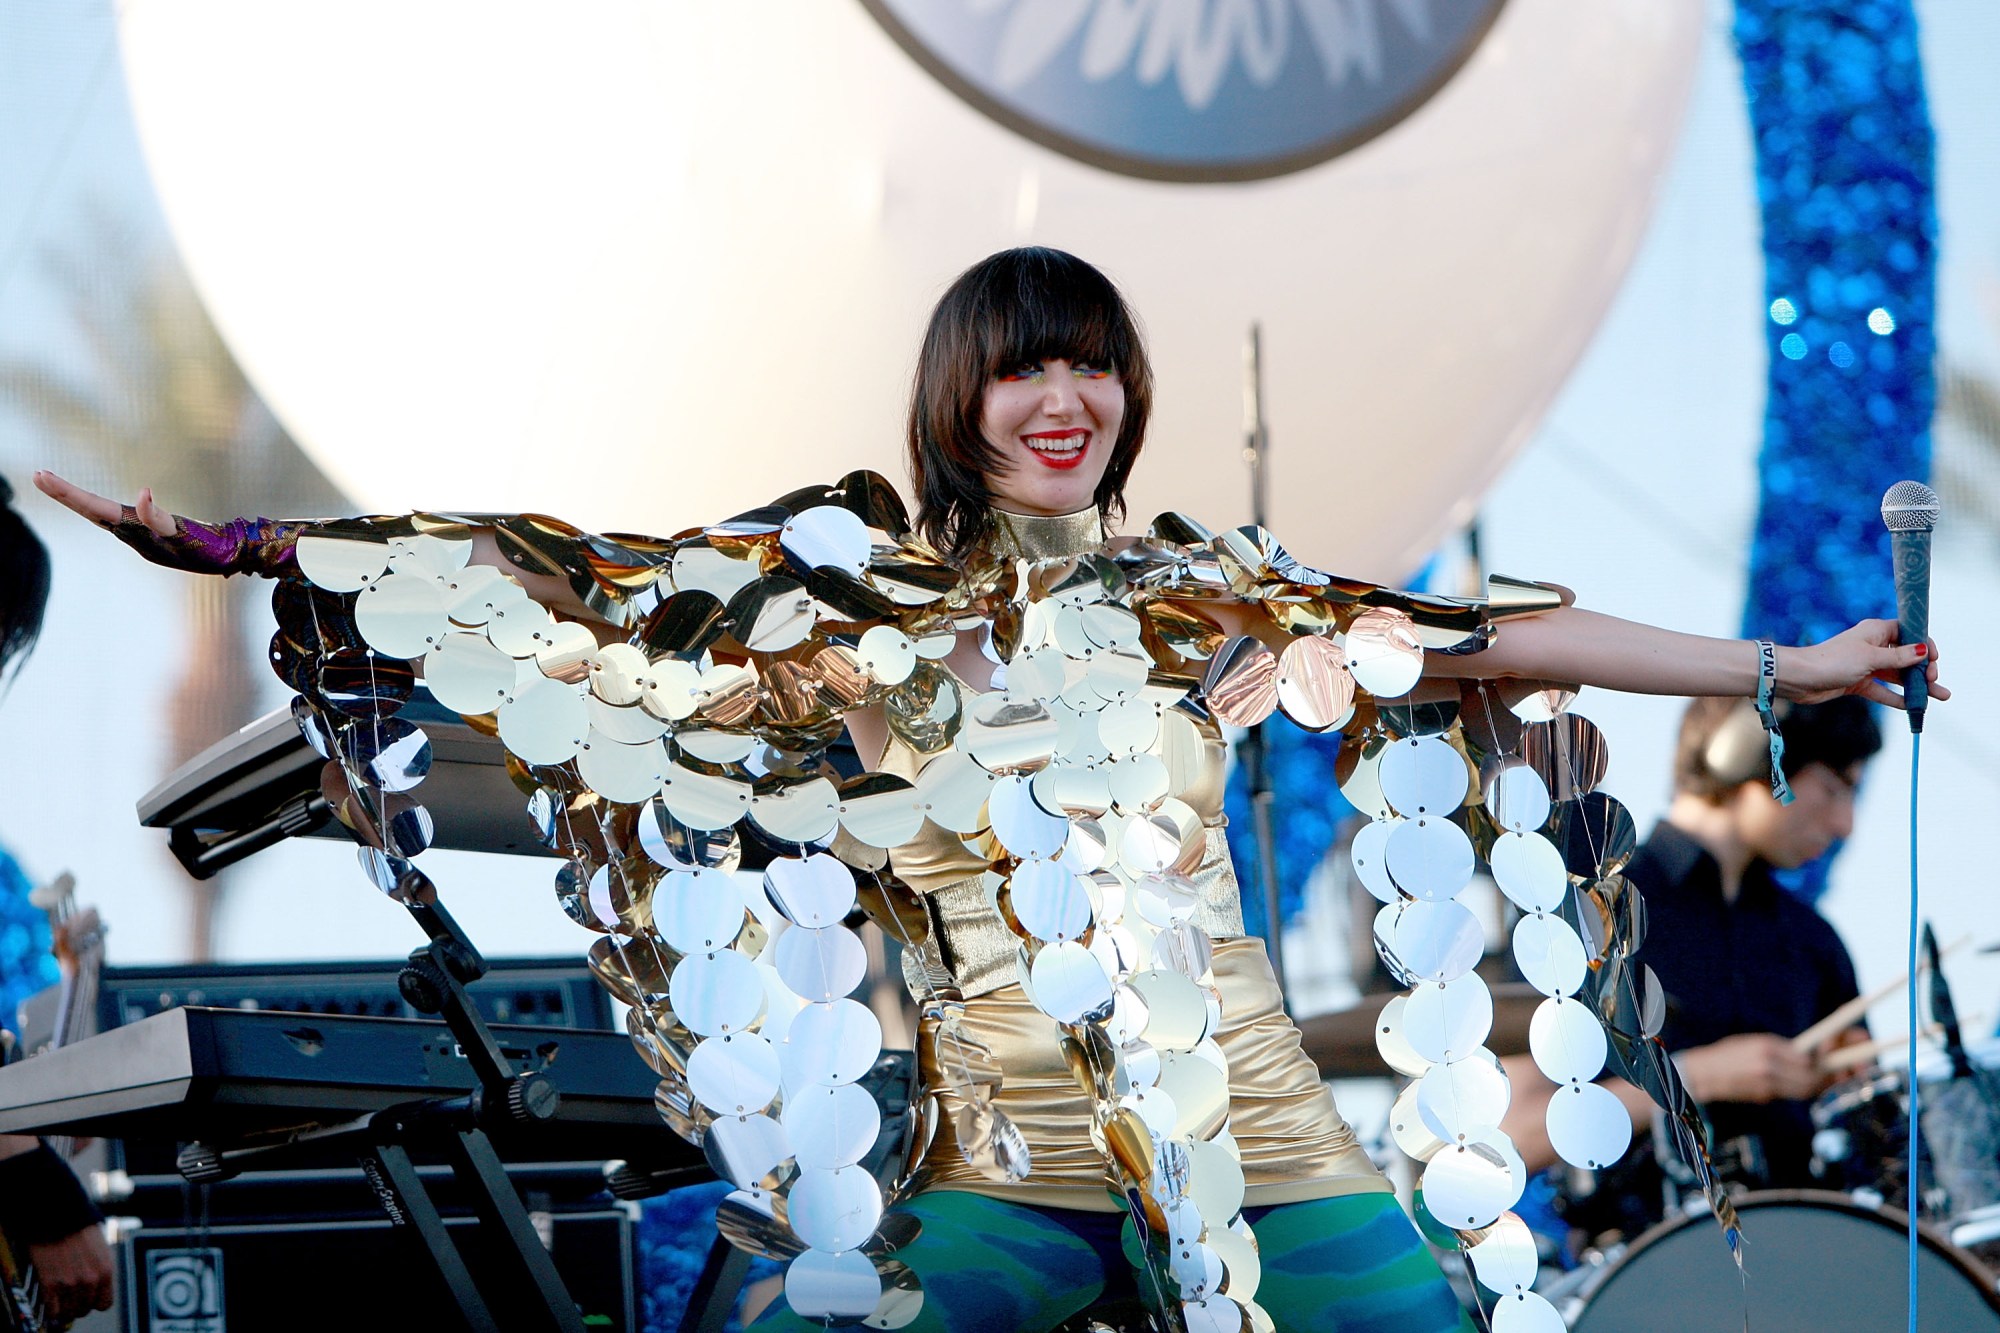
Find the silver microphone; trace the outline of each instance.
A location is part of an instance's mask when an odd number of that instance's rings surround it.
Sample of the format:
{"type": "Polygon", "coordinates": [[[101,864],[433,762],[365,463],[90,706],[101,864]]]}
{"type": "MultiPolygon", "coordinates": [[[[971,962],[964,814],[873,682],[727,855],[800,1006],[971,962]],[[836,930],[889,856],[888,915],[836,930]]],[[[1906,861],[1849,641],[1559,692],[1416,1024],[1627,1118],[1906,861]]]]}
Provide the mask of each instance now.
{"type": "MultiPolygon", "coordinates": [[[[1916,481],[1900,481],[1889,488],[1882,501],[1881,514],[1892,541],[1900,643],[1922,643],[1928,639],[1928,608],[1930,573],[1930,537],[1939,515],[1939,502],[1934,490],[1916,481]]],[[[1928,694],[1925,662],[1921,661],[1903,672],[1905,702],[1911,733],[1922,732],[1928,694]]]]}

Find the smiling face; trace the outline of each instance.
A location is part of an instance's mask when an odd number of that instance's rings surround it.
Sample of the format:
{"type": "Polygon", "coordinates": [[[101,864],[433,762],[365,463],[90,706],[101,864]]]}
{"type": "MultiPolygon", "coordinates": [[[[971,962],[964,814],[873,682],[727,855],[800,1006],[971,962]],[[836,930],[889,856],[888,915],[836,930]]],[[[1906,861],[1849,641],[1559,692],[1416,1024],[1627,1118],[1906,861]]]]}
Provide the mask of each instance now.
{"type": "Polygon", "coordinates": [[[1080,360],[1053,358],[1004,369],[989,382],[981,402],[980,431],[997,465],[982,475],[996,508],[1020,514],[1062,515],[1092,507],[1126,415],[1124,384],[1113,370],[1080,360]]]}
{"type": "Polygon", "coordinates": [[[1040,247],[1002,251],[972,266],[951,284],[932,313],[916,368],[906,439],[916,497],[915,528],[949,559],[967,558],[992,528],[994,511],[1057,515],[1096,507],[1110,520],[1123,516],[1123,490],[1143,443],[1151,403],[1152,373],[1139,328],[1123,297],[1104,274],[1075,256],[1040,247]]]}

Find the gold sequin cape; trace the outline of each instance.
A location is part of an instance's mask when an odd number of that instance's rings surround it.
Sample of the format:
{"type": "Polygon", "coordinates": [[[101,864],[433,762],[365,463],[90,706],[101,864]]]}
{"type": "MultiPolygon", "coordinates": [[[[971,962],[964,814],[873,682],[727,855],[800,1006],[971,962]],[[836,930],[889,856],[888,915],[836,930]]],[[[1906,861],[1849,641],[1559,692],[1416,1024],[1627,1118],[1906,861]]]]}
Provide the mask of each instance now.
{"type": "Polygon", "coordinates": [[[1520,1159],[1498,1129],[1506,1081],[1483,1044],[1492,1005],[1475,973],[1484,930],[1456,896],[1482,862],[1521,913],[1513,944],[1524,973],[1547,993],[1534,1056],[1560,1087],[1549,1120],[1559,1151],[1586,1166],[1617,1160],[1630,1125],[1594,1078],[1608,1057],[1668,1106],[1687,1153],[1699,1160],[1699,1125],[1656,1038],[1658,990],[1631,960],[1644,919],[1619,871],[1634,842],[1629,816],[1601,792],[1603,740],[1546,682],[1421,681],[1424,655],[1478,653],[1506,618],[1559,606],[1557,589],[1495,577],[1484,600],[1401,593],[1312,571],[1256,527],[1216,533],[1169,513],[1135,541],[1106,542],[1096,511],[1049,520],[997,514],[992,541],[958,567],[914,536],[899,497],[878,475],[858,473],[671,539],[589,534],[543,515],[416,515],[325,522],[300,534],[296,576],[278,584],[272,665],[301,696],[300,725],[328,760],[323,787],[378,886],[392,893],[431,835],[417,790],[429,758],[423,731],[397,713],[419,677],[437,701],[498,738],[541,839],[564,859],[554,878],[561,909],[593,933],[590,968],[628,1010],[634,1046],[660,1076],[659,1110],[735,1186],[718,1219],[736,1244],[788,1259],[787,1298],[804,1317],[898,1328],[921,1308],[921,1283],[896,1260],[879,1181],[859,1163],[877,1141],[880,1114],[860,1083],[880,1054],[880,1023],[855,999],[866,952],[846,923],[857,906],[900,943],[921,1016],[922,1094],[886,1201],[921,1188],[968,1188],[1062,1206],[1124,1205],[1138,1221],[1165,1318],[1178,1326],[1269,1327],[1255,1298],[1256,1246],[1241,1207],[1383,1186],[1299,1050],[1258,941],[1246,940],[1220,827],[1220,725],[1257,725],[1272,713],[1346,738],[1335,778],[1371,822],[1355,841],[1354,870],[1378,899],[1377,950],[1412,991],[1386,1009],[1378,1044],[1409,1084],[1391,1117],[1398,1145],[1422,1161],[1428,1210],[1490,1256],[1519,1248],[1520,1159]],[[551,614],[500,569],[469,561],[476,526],[523,572],[562,579],[607,631],[551,614]],[[854,709],[880,709],[892,741],[875,770],[844,777],[827,758],[854,709]],[[994,666],[990,688],[974,690],[943,663],[968,634],[994,666]],[[746,841],[775,856],[762,874],[738,869],[746,841]]]}

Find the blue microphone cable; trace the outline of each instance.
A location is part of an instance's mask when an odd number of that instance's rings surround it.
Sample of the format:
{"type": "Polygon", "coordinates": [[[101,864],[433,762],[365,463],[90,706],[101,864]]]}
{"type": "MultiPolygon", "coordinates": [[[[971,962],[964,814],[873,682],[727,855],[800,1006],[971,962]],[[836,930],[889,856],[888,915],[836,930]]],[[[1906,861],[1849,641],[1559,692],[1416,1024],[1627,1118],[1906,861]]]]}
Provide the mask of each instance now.
{"type": "Polygon", "coordinates": [[[1908,1103],[1907,1162],[1907,1295],[1909,1333],[1918,1333],[1918,1270],[1919,1142],[1920,1128],[1919,1085],[1917,1076],[1919,893],[1918,860],[1918,788],[1922,732],[1912,732],[1909,843],[1909,932],[1907,984],[1908,1053],[1907,1076],[1908,1103]]]}

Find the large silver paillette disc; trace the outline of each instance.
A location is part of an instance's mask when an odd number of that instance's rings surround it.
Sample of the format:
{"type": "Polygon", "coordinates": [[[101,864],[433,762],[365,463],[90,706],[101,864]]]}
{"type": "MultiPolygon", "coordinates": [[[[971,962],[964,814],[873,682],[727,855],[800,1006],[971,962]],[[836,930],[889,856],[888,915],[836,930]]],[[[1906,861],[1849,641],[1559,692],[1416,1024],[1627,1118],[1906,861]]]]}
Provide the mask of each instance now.
{"type": "Polygon", "coordinates": [[[543,636],[555,623],[549,612],[538,603],[531,600],[518,585],[508,584],[494,590],[496,595],[486,609],[485,630],[491,641],[504,652],[517,659],[532,659],[544,642],[543,636]],[[515,593],[507,593],[507,587],[514,587],[515,593]]]}
{"type": "Polygon", "coordinates": [[[676,964],[669,982],[669,1002],[675,1014],[689,1030],[699,1035],[708,1036],[742,1031],[754,1023],[764,1010],[765,988],[755,964],[743,954],[731,949],[722,949],[710,954],[689,955],[676,964]]]}
{"type": "Polygon", "coordinates": [[[1414,898],[1435,902],[1455,897],[1471,880],[1474,868],[1474,851],[1469,837],[1458,826],[1437,815],[1421,815],[1404,820],[1387,840],[1384,855],[1390,879],[1397,887],[1414,898]]]}
{"type": "Polygon", "coordinates": [[[710,1124],[703,1138],[704,1153],[718,1176],[741,1189],[772,1189],[781,1181],[783,1163],[793,1155],[793,1148],[783,1126],[764,1114],[720,1116],[710,1124]]]}
{"type": "Polygon", "coordinates": [[[1488,1229],[1484,1237],[1465,1251],[1481,1284],[1501,1295],[1530,1288],[1537,1278],[1539,1262],[1534,1235],[1516,1214],[1509,1212],[1504,1214],[1488,1229]]]}
{"type": "Polygon", "coordinates": [[[1162,874],[1175,864],[1180,855],[1182,843],[1180,828],[1170,816],[1163,813],[1133,818],[1126,823],[1118,841],[1118,863],[1134,877],[1162,874]]]}
{"type": "Polygon", "coordinates": [[[477,715],[494,711],[510,696],[515,679],[514,660],[490,643],[484,635],[468,633],[449,633],[424,657],[423,670],[426,685],[439,703],[460,714],[477,715]]]}
{"type": "Polygon", "coordinates": [[[1396,918],[1392,944],[1396,956],[1413,976],[1447,982],[1472,970],[1484,953],[1484,932],[1476,916],[1460,902],[1450,901],[1416,901],[1405,904],[1396,918]]]}
{"type": "Polygon", "coordinates": [[[792,845],[803,845],[821,842],[831,837],[837,824],[839,803],[837,790],[831,781],[821,777],[814,777],[774,791],[753,796],[751,819],[775,840],[792,845]]]}
{"type": "Polygon", "coordinates": [[[1180,875],[1145,874],[1138,879],[1132,890],[1132,900],[1144,920],[1160,930],[1167,930],[1191,920],[1200,903],[1199,892],[1193,882],[1180,875]]]}
{"type": "Polygon", "coordinates": [[[1041,700],[1021,699],[1005,693],[995,692],[977,695],[967,707],[958,745],[992,773],[1029,773],[1042,768],[1058,750],[1061,727],[1041,700]]]}
{"type": "Polygon", "coordinates": [[[1146,1005],[1148,1020],[1141,1034],[1146,1042],[1163,1051],[1189,1051],[1206,1036],[1207,1012],[1202,988],[1185,976],[1172,972],[1152,970],[1133,974],[1128,983],[1146,1005]]]}
{"type": "Polygon", "coordinates": [[[792,1017],[784,1053],[786,1086],[796,1089],[856,1082],[870,1070],[881,1050],[881,1025],[871,1010],[849,998],[822,1004],[808,1004],[792,1017]]]}
{"type": "Polygon", "coordinates": [[[1425,982],[1413,989],[1402,1012],[1403,1031],[1410,1047],[1422,1058],[1433,1063],[1461,1060],[1483,1044],[1493,1021],[1492,997],[1483,979],[1471,972],[1445,983],[1425,982]]]}
{"type": "Polygon", "coordinates": [[[839,924],[855,906],[856,894],[853,874],[840,860],[823,853],[814,853],[804,858],[779,857],[771,861],[765,871],[765,880],[772,900],[787,918],[799,925],[814,928],[839,924]]]}
{"type": "Polygon", "coordinates": [[[588,714],[580,692],[572,686],[549,680],[534,680],[516,690],[513,698],[498,709],[497,720],[500,738],[509,750],[529,764],[550,765],[562,763],[575,756],[589,732],[588,714]]]}
{"type": "Polygon", "coordinates": [[[1497,1300],[1492,1311],[1491,1323],[1492,1333],[1566,1333],[1567,1326],[1556,1308],[1544,1297],[1532,1291],[1516,1291],[1497,1300]]]}
{"type": "MultiPolygon", "coordinates": [[[[1184,1246],[1175,1246],[1169,1254],[1169,1268],[1179,1289],[1184,1295],[1204,1302],[1221,1284],[1224,1274],[1223,1262],[1213,1249],[1196,1240],[1184,1246]]],[[[1240,1329],[1241,1310],[1237,1309],[1236,1314],[1240,1329]]],[[[1227,1298],[1218,1296],[1218,1300],[1227,1302],[1227,1298]]]]}
{"type": "Polygon", "coordinates": [[[388,656],[408,659],[422,656],[450,632],[443,588],[432,578],[421,575],[389,574],[361,590],[355,598],[355,624],[371,647],[388,656]]]}
{"type": "Polygon", "coordinates": [[[1375,1026],[1375,1039],[1378,1052],[1392,1070],[1407,1077],[1420,1078],[1434,1062],[1419,1053],[1407,1035],[1408,996],[1397,995],[1387,1001],[1377,1019],[1375,1026]]]}
{"type": "Polygon", "coordinates": [[[1261,1279],[1261,1263],[1259,1254],[1253,1242],[1230,1227],[1211,1226],[1206,1241],[1222,1260],[1226,1271],[1222,1292],[1240,1301],[1248,1301],[1254,1298],[1261,1279]]]}
{"type": "Polygon", "coordinates": [[[1547,1127],[1552,1148],[1568,1163],[1589,1169],[1602,1169],[1620,1160],[1630,1145],[1633,1130],[1629,1114],[1613,1092],[1595,1083],[1565,1085],[1556,1090],[1547,1107],[1547,1127]]]}
{"type": "Polygon", "coordinates": [[[900,629],[892,625],[878,625],[864,632],[856,644],[856,655],[863,670],[880,685],[893,686],[902,683],[914,670],[918,659],[915,645],[900,629]]]}
{"type": "Polygon", "coordinates": [[[1190,1333],[1243,1333],[1247,1326],[1245,1310],[1229,1296],[1217,1294],[1198,1300],[1185,1301],[1182,1306],[1182,1314],[1190,1333]]]}
{"type": "Polygon", "coordinates": [[[1533,768],[1521,762],[1514,762],[1502,768],[1488,785],[1486,796],[1489,810],[1497,823],[1504,829],[1524,833],[1539,829],[1548,819],[1551,803],[1547,786],[1533,768]]]}
{"type": "Polygon", "coordinates": [[[1524,978],[1546,995],[1571,996],[1582,984],[1588,968],[1588,960],[1582,941],[1568,924],[1557,917],[1539,913],[1524,917],[1517,923],[1513,938],[1513,948],[1517,964],[1524,978]]]}
{"type": "Polygon", "coordinates": [[[1357,831],[1350,845],[1350,860],[1357,877],[1371,894],[1384,903],[1398,902],[1398,891],[1389,874],[1386,861],[1386,847],[1389,839],[1403,822],[1399,817],[1369,821],[1357,831]]]}
{"type": "Polygon", "coordinates": [[[851,837],[870,847],[889,848],[900,846],[915,836],[921,827],[925,816],[922,799],[914,784],[892,774],[868,773],[843,782],[838,789],[838,815],[841,826],[851,837]]]}
{"type": "Polygon", "coordinates": [[[916,780],[918,796],[928,818],[949,831],[962,834],[978,832],[986,827],[988,797],[1000,779],[963,752],[950,750],[939,755],[922,769],[916,780]]]}
{"type": "Polygon", "coordinates": [[[1415,627],[1402,612],[1378,607],[1363,613],[1350,626],[1343,646],[1349,669],[1358,685],[1379,699],[1393,699],[1409,693],[1422,676],[1423,651],[1415,627]]]}
{"type": "Polygon", "coordinates": [[[988,799],[988,810],[994,835],[1011,854],[1025,860],[1050,860],[1060,855],[1069,837],[1069,825],[1066,817],[1048,811],[1035,801],[1029,779],[1019,776],[1005,776],[992,786],[988,799]]]}
{"type": "Polygon", "coordinates": [[[668,721],[680,721],[692,716],[702,701],[701,671],[694,663],[671,658],[665,658],[650,665],[641,692],[641,706],[654,715],[668,721]]]}
{"type": "Polygon", "coordinates": [[[1378,776],[1383,794],[1397,812],[1407,817],[1450,814],[1462,804],[1470,788],[1470,771],[1463,757],[1447,743],[1434,737],[1414,737],[1392,742],[1382,754],[1378,776]]]}
{"type": "MultiPolygon", "coordinates": [[[[1226,1227],[1218,1224],[1216,1220],[1234,1217],[1242,1206],[1246,1184],[1240,1160],[1226,1147],[1212,1140],[1200,1140],[1187,1144],[1190,1167],[1189,1196],[1203,1217],[1209,1220],[1208,1234],[1211,1238],[1230,1233],[1226,1227]]],[[[1246,1298],[1254,1292],[1254,1283],[1251,1290],[1239,1292],[1239,1297],[1246,1298]]]]}
{"type": "Polygon", "coordinates": [[[448,615],[455,624],[475,628],[486,625],[495,607],[515,604],[519,600],[525,600],[525,592],[517,582],[497,568],[484,565],[472,565],[452,572],[443,580],[448,615]]]}
{"type": "Polygon", "coordinates": [[[657,740],[634,745],[621,744],[592,729],[576,757],[578,774],[586,784],[608,800],[629,803],[646,801],[658,793],[669,766],[664,744],[657,740]]]}
{"type": "Polygon", "coordinates": [[[1428,1160],[1422,1179],[1425,1205],[1442,1224],[1455,1229],[1476,1229],[1490,1224],[1518,1200],[1521,1187],[1510,1165],[1509,1156],[1498,1144],[1477,1136],[1462,1143],[1449,1143],[1428,1160]]]}
{"type": "Polygon", "coordinates": [[[1174,791],[1173,774],[1164,761],[1153,753],[1137,753],[1105,766],[1108,770],[1107,784],[1113,802],[1122,813],[1137,814],[1148,812],[1174,791]]]}
{"type": "Polygon", "coordinates": [[[1540,1003],[1532,1016],[1529,1033],[1530,1051],[1539,1069],[1554,1083],[1590,1083],[1603,1070],[1609,1050],[1604,1029],[1589,1006],[1575,999],[1552,996],[1540,1003]]]}
{"type": "Polygon", "coordinates": [[[698,772],[677,764],[670,765],[662,783],[661,797],[668,811],[681,823],[697,831],[715,832],[728,828],[747,812],[753,793],[750,784],[698,772]]]}
{"type": "Polygon", "coordinates": [[[854,512],[838,505],[821,505],[796,513],[780,530],[780,543],[785,553],[806,569],[833,567],[858,576],[865,570],[873,549],[866,523],[854,512]]]}
{"type": "Polygon", "coordinates": [[[1130,699],[1106,705],[1097,715],[1098,732],[1101,742],[1116,756],[1136,755],[1149,750],[1158,738],[1160,731],[1160,713],[1148,702],[1141,699],[1130,699]]]}
{"type": "Polygon", "coordinates": [[[1554,911],[1560,906],[1569,889],[1569,879],[1560,852],[1541,834],[1533,832],[1507,832],[1496,839],[1489,855],[1489,862],[1495,882],[1506,896],[1525,911],[1554,911]]]}
{"type": "Polygon", "coordinates": [[[393,793],[405,792],[419,785],[430,770],[434,753],[428,735],[409,721],[398,716],[374,721],[357,721],[340,733],[339,746],[343,756],[366,780],[384,792],[393,793]]]}
{"type": "Polygon", "coordinates": [[[780,1062],[774,1047],[759,1034],[740,1032],[704,1039],[690,1055],[687,1064],[688,1086],[702,1105],[718,1115],[751,1115],[763,1111],[776,1096],[780,1086],[780,1062]]]}
{"type": "Polygon", "coordinates": [[[881,1280],[871,1260],[857,1249],[836,1254],[810,1249],[791,1261],[785,1275],[785,1294],[788,1305],[800,1318],[813,1321],[860,1320],[874,1311],[881,1297],[881,1280]]]}
{"type": "Polygon", "coordinates": [[[645,682],[650,673],[650,666],[643,651],[634,644],[615,642],[597,647],[589,659],[587,680],[592,694],[605,703],[615,706],[636,705],[641,699],[645,682]]]}
{"type": "Polygon", "coordinates": [[[729,827],[719,830],[696,830],[677,820],[666,808],[663,801],[657,799],[648,803],[638,816],[638,832],[642,850],[657,863],[669,869],[687,870],[708,869],[731,871],[740,863],[741,849],[735,830],[729,827]]]}
{"type": "MultiPolygon", "coordinates": [[[[798,1236],[815,1250],[837,1253],[854,1250],[871,1236],[882,1214],[881,1190],[872,1175],[856,1165],[834,1170],[802,1169],[792,1185],[788,1200],[788,1219],[798,1236]]],[[[870,1301],[865,1313],[873,1310],[875,1302],[870,1301]]]]}
{"type": "Polygon", "coordinates": [[[623,744],[642,744],[660,739],[668,730],[667,723],[638,705],[608,705],[593,694],[585,695],[586,710],[593,731],[623,744]]]}
{"type": "Polygon", "coordinates": [[[1156,1086],[1173,1098],[1176,1110],[1174,1137],[1178,1139],[1204,1140],[1222,1128],[1228,1113],[1230,1097],[1227,1073],[1197,1055],[1185,1053],[1168,1053],[1162,1057],[1162,1068],[1156,1086]]]}
{"type": "Polygon", "coordinates": [[[372,539],[352,539],[304,533],[294,545],[299,568],[314,585],[331,592],[356,592],[386,571],[391,553],[388,543],[372,539]]]}
{"type": "Polygon", "coordinates": [[[1092,924],[1092,907],[1086,881],[1054,861],[1024,861],[1009,879],[1009,893],[1015,916],[1029,933],[1044,941],[1078,940],[1092,924]]]}
{"type": "Polygon", "coordinates": [[[1099,961],[1082,945],[1072,941],[1049,945],[1040,950],[1032,965],[1031,983],[1032,997],[1039,1008],[1060,1022],[1071,1023],[1108,1016],[1113,1006],[1113,985],[1099,961]]]}
{"type": "Polygon", "coordinates": [[[783,1115],[784,1126],[801,1168],[833,1170],[858,1164],[877,1143],[881,1122],[879,1109],[870,1091],[854,1083],[831,1087],[817,1087],[799,1091],[788,1098],[783,1115]]]}
{"type": "Polygon", "coordinates": [[[390,568],[394,571],[416,573],[442,579],[465,567],[473,551],[473,543],[468,539],[449,539],[430,533],[421,533],[410,537],[395,537],[390,540],[390,568]]]}
{"type": "Polygon", "coordinates": [[[1392,1105],[1388,1122],[1390,1134],[1399,1149],[1415,1161],[1427,1162],[1446,1146],[1445,1141],[1430,1130],[1418,1110],[1417,1104],[1420,1082],[1412,1082],[1404,1087],[1392,1105]]]}
{"type": "Polygon", "coordinates": [[[867,953],[858,935],[842,926],[836,925],[818,929],[796,926],[783,932],[776,940],[774,965],[781,979],[797,995],[810,1002],[826,1002],[849,995],[860,985],[866,974],[867,953]]]}
{"type": "MultiPolygon", "coordinates": [[[[908,1326],[922,1313],[925,1297],[918,1274],[895,1260],[888,1260],[883,1268],[884,1290],[876,1309],[863,1321],[866,1328],[881,1330],[897,1330],[908,1326]]],[[[914,1223],[915,1219],[906,1214],[886,1214],[882,1230],[904,1219],[914,1223]]]]}
{"type": "Polygon", "coordinates": [[[1447,1142],[1457,1142],[1486,1127],[1499,1124],[1511,1099],[1508,1080],[1495,1061],[1475,1055],[1446,1064],[1434,1065],[1420,1080],[1417,1105],[1427,1127],[1447,1142]]]}

